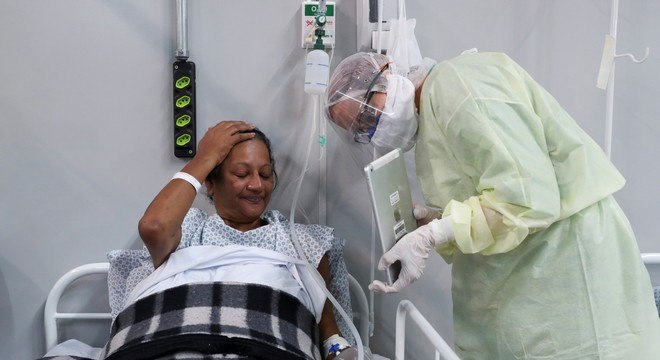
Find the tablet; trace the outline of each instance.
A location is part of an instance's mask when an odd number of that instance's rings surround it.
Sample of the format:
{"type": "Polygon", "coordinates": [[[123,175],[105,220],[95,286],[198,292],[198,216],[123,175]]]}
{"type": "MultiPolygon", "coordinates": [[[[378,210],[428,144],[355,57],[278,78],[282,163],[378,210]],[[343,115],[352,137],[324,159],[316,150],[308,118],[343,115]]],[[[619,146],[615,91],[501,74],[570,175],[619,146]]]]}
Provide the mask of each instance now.
{"type": "MultiPolygon", "coordinates": [[[[413,215],[413,205],[404,158],[400,149],[396,149],[375,160],[364,168],[382,248],[383,253],[391,249],[398,240],[408,233],[416,229],[417,225],[413,215]]],[[[398,261],[387,269],[387,280],[390,285],[397,279],[400,271],[400,264],[398,261]]]]}

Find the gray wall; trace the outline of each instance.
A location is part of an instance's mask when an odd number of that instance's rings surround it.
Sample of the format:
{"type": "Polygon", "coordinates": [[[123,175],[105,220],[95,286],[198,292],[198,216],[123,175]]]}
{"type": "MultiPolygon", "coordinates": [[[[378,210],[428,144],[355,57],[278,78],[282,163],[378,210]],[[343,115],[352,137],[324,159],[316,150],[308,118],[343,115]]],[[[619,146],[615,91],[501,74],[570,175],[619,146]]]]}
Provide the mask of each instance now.
{"type": "MultiPolygon", "coordinates": [[[[0,354],[7,358],[34,358],[45,354],[42,311],[47,293],[58,277],[77,265],[105,260],[105,253],[111,249],[141,246],[135,225],[153,196],[185,162],[172,156],[171,93],[170,80],[174,49],[174,1],[2,1],[0,16],[0,111],[0,339],[0,354]]],[[[313,101],[302,90],[305,51],[299,47],[300,1],[190,1],[189,6],[189,58],[197,64],[198,134],[221,119],[246,119],[263,129],[273,139],[281,182],[270,206],[288,215],[296,176],[300,174],[313,117],[313,101]]],[[[408,16],[418,18],[417,38],[424,55],[442,60],[469,48],[507,52],[547,87],[596,141],[603,145],[605,93],[595,87],[604,34],[609,31],[610,1],[598,0],[430,1],[408,1],[408,16]]],[[[642,54],[644,46],[651,46],[651,57],[641,66],[622,58],[617,64],[613,160],[629,182],[616,196],[631,220],[643,252],[660,252],[654,225],[660,195],[655,189],[660,177],[656,155],[660,149],[657,99],[660,95],[660,47],[659,2],[652,0],[621,2],[618,51],[642,54]]],[[[367,287],[371,244],[371,213],[360,165],[343,151],[342,145],[329,127],[328,168],[328,224],[348,240],[346,258],[350,271],[367,287]]],[[[453,342],[450,290],[450,267],[433,254],[422,279],[400,295],[375,295],[376,329],[371,348],[376,352],[393,358],[394,308],[400,299],[410,298],[449,342],[453,342]]],[[[356,50],[355,1],[338,1],[335,63],[356,50]]],[[[315,148],[302,192],[297,220],[317,222],[318,152],[315,148]]],[[[433,352],[410,326],[409,357],[430,358],[433,352]]],[[[200,196],[197,206],[208,206],[200,196]]]]}

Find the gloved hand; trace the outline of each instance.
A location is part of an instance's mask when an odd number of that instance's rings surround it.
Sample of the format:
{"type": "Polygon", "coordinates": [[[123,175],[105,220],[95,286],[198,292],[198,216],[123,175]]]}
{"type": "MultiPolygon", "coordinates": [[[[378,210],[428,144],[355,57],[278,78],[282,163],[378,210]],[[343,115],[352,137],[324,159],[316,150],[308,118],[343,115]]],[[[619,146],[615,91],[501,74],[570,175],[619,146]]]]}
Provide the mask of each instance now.
{"type": "Polygon", "coordinates": [[[381,257],[378,266],[379,270],[384,270],[397,260],[401,262],[401,271],[398,278],[391,286],[377,280],[369,285],[369,290],[388,293],[391,292],[398,292],[419,278],[422,274],[425,264],[430,252],[438,245],[454,240],[454,235],[450,220],[451,216],[441,219],[436,219],[401,238],[392,248],[381,257]]]}
{"type": "Polygon", "coordinates": [[[427,224],[435,219],[440,219],[442,216],[442,212],[425,206],[414,203],[413,208],[413,215],[417,222],[417,228],[427,224]]]}

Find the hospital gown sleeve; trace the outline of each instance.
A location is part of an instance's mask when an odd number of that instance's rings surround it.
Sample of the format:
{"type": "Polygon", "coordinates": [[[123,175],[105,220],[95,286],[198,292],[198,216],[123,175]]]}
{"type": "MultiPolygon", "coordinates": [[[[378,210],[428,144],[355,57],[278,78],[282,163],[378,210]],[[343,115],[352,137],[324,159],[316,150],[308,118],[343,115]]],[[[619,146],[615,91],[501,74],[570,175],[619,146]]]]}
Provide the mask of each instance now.
{"type": "Polygon", "coordinates": [[[202,245],[202,234],[203,228],[208,216],[203,210],[196,208],[190,208],[185,217],[182,224],[181,229],[182,234],[180,242],[177,248],[177,250],[192,246],[202,245]]]}
{"type": "Polygon", "coordinates": [[[558,219],[560,211],[560,195],[552,163],[549,157],[542,124],[527,104],[501,100],[497,98],[475,98],[469,92],[442,129],[448,146],[463,172],[472,183],[478,194],[463,201],[452,200],[446,207],[443,216],[451,216],[456,240],[455,244],[441,245],[438,251],[448,253],[446,247],[456,246],[464,253],[481,253],[486,255],[507,252],[519,245],[529,234],[549,226],[558,219]]]}

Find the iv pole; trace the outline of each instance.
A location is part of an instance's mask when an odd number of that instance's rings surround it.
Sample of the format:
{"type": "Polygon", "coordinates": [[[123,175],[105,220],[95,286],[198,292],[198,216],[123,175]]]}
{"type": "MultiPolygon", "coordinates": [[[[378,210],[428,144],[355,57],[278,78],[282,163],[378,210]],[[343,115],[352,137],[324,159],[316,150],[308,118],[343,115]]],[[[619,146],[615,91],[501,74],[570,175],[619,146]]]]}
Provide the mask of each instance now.
{"type": "Polygon", "coordinates": [[[644,57],[639,60],[629,53],[621,54],[616,54],[616,41],[618,21],[618,0],[612,0],[610,23],[610,32],[606,37],[597,83],[597,87],[606,90],[606,103],[604,149],[608,158],[611,158],[612,137],[613,129],[613,113],[615,68],[615,59],[621,57],[627,57],[636,63],[642,63],[649,57],[649,49],[647,46],[644,57]]]}

